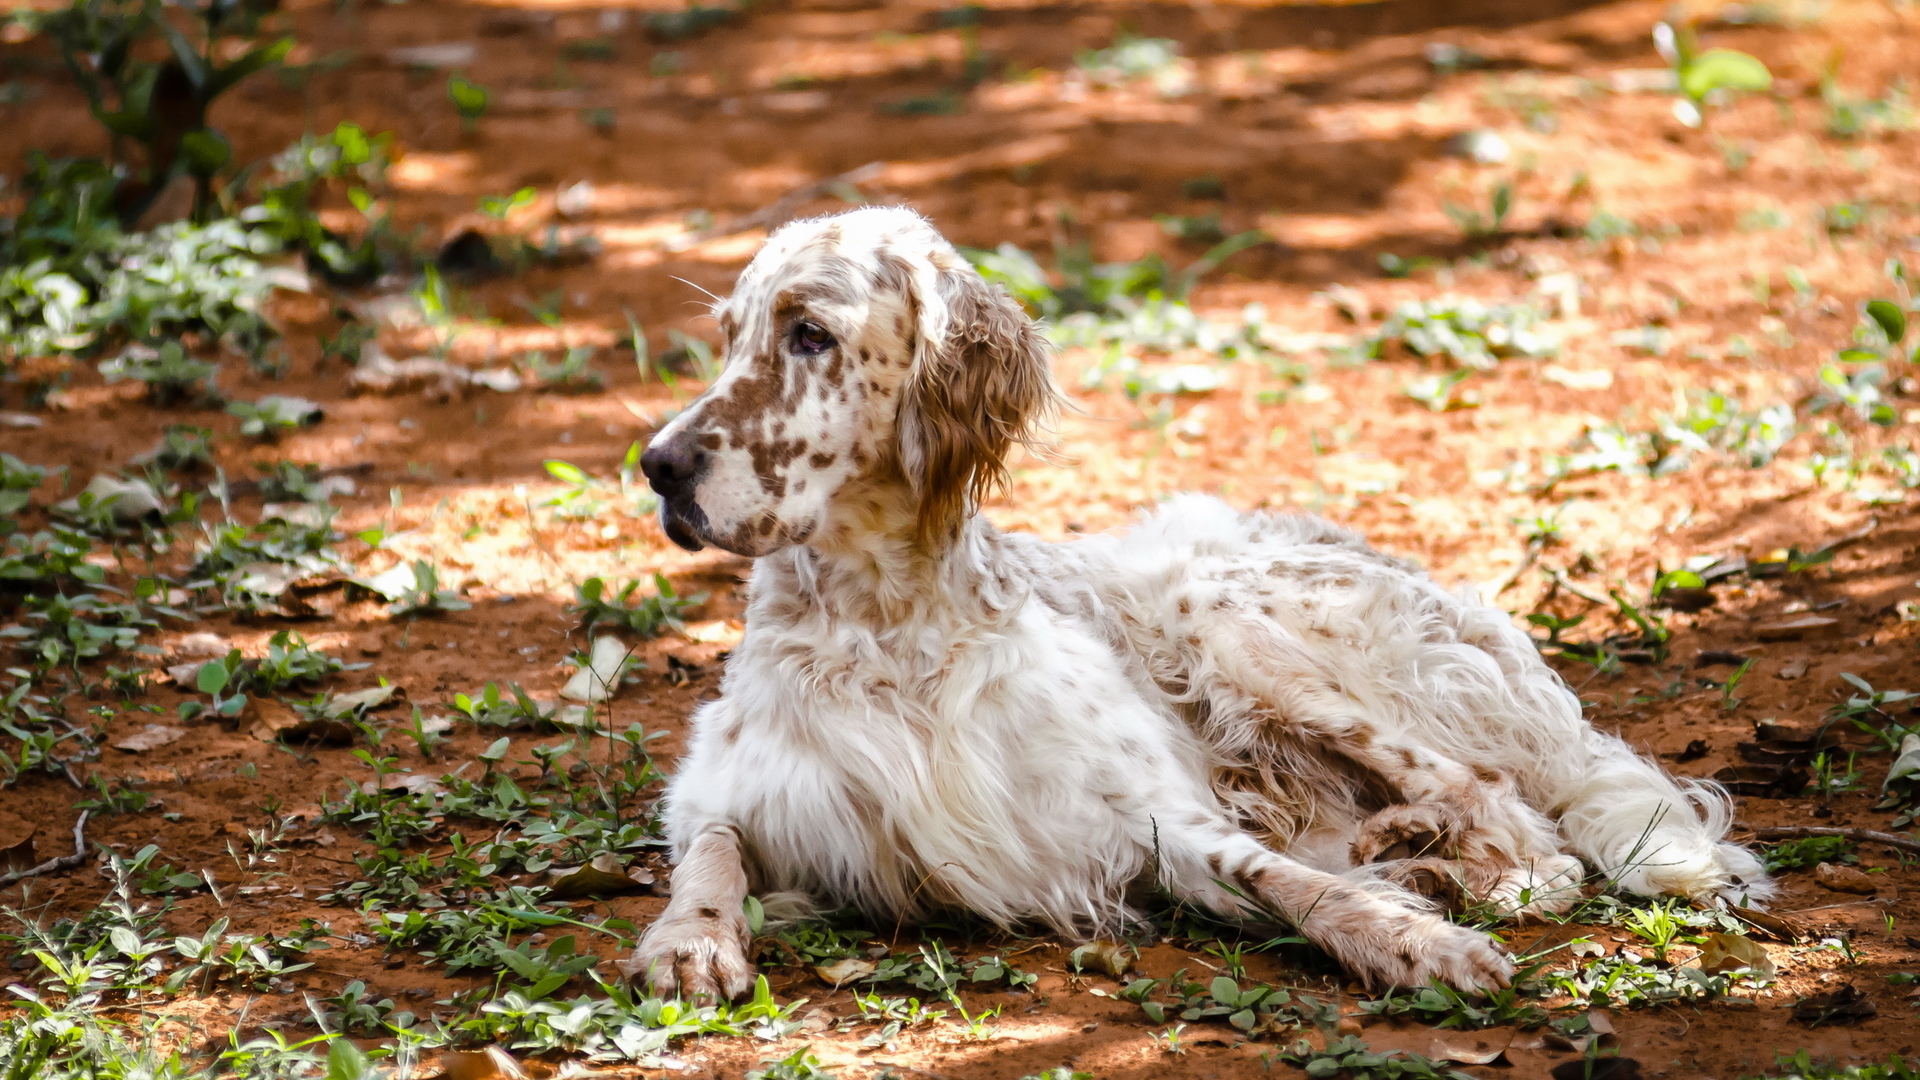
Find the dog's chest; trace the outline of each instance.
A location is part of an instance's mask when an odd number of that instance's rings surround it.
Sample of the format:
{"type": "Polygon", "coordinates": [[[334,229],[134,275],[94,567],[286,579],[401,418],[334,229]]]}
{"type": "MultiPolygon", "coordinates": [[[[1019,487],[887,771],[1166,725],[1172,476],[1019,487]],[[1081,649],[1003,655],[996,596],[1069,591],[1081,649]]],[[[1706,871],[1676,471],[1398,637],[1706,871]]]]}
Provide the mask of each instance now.
{"type": "Polygon", "coordinates": [[[795,889],[880,910],[912,910],[952,903],[1008,920],[1035,915],[1050,919],[1114,893],[1138,870],[1151,846],[1153,788],[1187,755],[1171,744],[1180,732],[1140,699],[1109,648],[1034,604],[1003,627],[937,648],[876,650],[871,643],[824,626],[760,627],[730,662],[725,696],[702,713],[694,745],[674,788],[675,817],[686,811],[739,826],[768,889],[795,889]]]}

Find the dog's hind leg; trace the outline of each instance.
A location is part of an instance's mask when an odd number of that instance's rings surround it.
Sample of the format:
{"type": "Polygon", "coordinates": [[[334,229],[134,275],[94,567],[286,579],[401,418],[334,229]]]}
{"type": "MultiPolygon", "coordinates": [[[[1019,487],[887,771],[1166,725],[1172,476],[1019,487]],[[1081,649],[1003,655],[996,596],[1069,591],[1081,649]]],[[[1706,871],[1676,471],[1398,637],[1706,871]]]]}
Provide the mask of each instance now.
{"type": "Polygon", "coordinates": [[[1174,894],[1232,919],[1285,922],[1335,958],[1355,977],[1374,988],[1423,986],[1433,978],[1464,991],[1502,987],[1511,978],[1512,964],[1485,934],[1458,926],[1422,907],[1415,897],[1382,883],[1365,884],[1308,867],[1265,848],[1256,839],[1219,818],[1197,810],[1190,815],[1157,816],[1161,881],[1174,894]]]}

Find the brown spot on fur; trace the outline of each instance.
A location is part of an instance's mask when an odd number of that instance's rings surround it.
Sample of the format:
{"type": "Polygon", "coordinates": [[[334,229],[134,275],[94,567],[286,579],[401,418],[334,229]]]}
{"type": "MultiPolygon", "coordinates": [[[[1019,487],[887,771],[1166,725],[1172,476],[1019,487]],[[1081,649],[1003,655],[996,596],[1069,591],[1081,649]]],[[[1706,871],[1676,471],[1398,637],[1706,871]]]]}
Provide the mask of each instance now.
{"type": "Polygon", "coordinates": [[[1420,764],[1419,758],[1415,751],[1407,747],[1397,747],[1398,754],[1405,767],[1410,770],[1418,769],[1420,764]]]}

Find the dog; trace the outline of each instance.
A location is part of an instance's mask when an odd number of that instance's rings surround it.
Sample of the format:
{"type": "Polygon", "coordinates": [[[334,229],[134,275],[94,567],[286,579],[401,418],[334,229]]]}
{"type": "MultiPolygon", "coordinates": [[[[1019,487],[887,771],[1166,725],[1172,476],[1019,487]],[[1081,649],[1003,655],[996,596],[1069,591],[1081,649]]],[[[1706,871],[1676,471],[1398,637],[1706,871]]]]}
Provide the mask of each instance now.
{"type": "Polygon", "coordinates": [[[668,538],[691,551],[710,545],[753,559],[744,638],[727,661],[720,696],[701,705],[664,798],[664,825],[677,862],[670,902],[621,969],[659,995],[735,997],[752,981],[745,897],[783,893],[893,921],[959,908],[1000,926],[1042,924],[1074,940],[1119,932],[1136,921],[1143,887],[1231,919],[1289,924],[1368,986],[1500,987],[1513,964],[1487,935],[1446,919],[1441,902],[1485,904],[1506,915],[1562,911],[1578,900],[1591,869],[1620,891],[1728,903],[1764,901],[1772,887],[1754,855],[1725,841],[1730,800],[1710,783],[1680,782],[1585,720],[1578,700],[1505,613],[1453,593],[1344,528],[1304,514],[1245,514],[1204,496],[1175,497],[1128,534],[1054,543],[997,530],[977,509],[1006,479],[1009,452],[1030,445],[1059,401],[1041,328],[913,211],[886,206],[788,224],[772,235],[716,310],[727,362],[711,386],[653,438],[642,459],[668,538]]]}

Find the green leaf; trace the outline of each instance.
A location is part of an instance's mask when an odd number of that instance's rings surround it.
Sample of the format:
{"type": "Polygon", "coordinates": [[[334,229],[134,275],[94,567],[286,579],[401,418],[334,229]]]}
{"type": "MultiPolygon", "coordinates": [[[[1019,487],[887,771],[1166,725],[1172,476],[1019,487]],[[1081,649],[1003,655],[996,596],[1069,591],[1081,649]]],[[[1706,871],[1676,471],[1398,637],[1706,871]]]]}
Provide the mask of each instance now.
{"type": "Polygon", "coordinates": [[[180,148],[189,172],[196,177],[211,177],[231,159],[232,151],[231,146],[224,136],[209,127],[185,133],[181,139],[180,148]]]}
{"type": "Polygon", "coordinates": [[[372,1073],[370,1064],[364,1053],[351,1042],[343,1038],[336,1037],[330,1042],[328,1050],[326,1080],[366,1080],[372,1073]]]}
{"type": "Polygon", "coordinates": [[[293,37],[285,37],[271,43],[253,48],[232,63],[220,68],[212,74],[208,81],[206,95],[210,99],[230,88],[246,77],[285,59],[296,42],[293,37]]]}
{"type": "Polygon", "coordinates": [[[566,483],[584,485],[591,482],[591,477],[577,466],[562,460],[549,460],[544,462],[544,466],[550,474],[566,483]]]}
{"type": "Polygon", "coordinates": [[[1691,98],[1698,100],[1718,89],[1755,92],[1767,90],[1772,84],[1772,74],[1761,61],[1746,53],[1731,49],[1718,48],[1707,51],[1694,58],[1680,73],[1681,90],[1691,98]]]}
{"type": "Polygon", "coordinates": [[[1225,976],[1218,976],[1210,982],[1210,992],[1214,999],[1222,1004],[1231,1005],[1237,1004],[1239,1000],[1239,990],[1237,982],[1233,979],[1225,976]]]}
{"type": "Polygon", "coordinates": [[[226,688],[230,680],[230,675],[223,661],[211,661],[202,665],[196,677],[196,684],[202,692],[212,695],[216,695],[226,688]]]}
{"type": "Polygon", "coordinates": [[[1882,299],[1875,299],[1866,303],[1866,312],[1883,331],[1891,343],[1898,344],[1903,340],[1907,328],[1905,313],[1893,302],[1882,299]]]}
{"type": "Polygon", "coordinates": [[[1683,570],[1676,570],[1661,575],[1654,585],[1652,592],[1655,597],[1670,589],[1677,588],[1697,589],[1706,587],[1703,578],[1695,572],[1683,570]]]}

